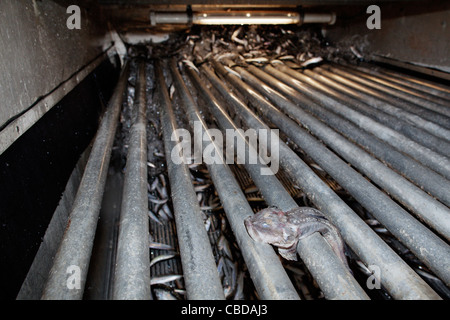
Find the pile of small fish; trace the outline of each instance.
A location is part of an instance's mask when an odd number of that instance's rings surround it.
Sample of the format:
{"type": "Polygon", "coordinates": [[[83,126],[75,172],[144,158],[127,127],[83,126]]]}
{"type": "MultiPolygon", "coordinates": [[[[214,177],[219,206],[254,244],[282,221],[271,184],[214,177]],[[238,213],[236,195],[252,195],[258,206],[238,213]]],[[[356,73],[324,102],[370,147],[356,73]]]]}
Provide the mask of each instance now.
{"type": "MultiPolygon", "coordinates": [[[[189,33],[186,38],[184,48],[180,48],[178,52],[182,57],[182,61],[191,65],[195,70],[195,66],[204,63],[211,57],[219,60],[224,58],[233,59],[238,58],[237,62],[251,63],[258,65],[281,62],[293,68],[303,68],[320,63],[324,60],[338,61],[342,54],[333,46],[329,46],[320,34],[320,31],[314,32],[310,30],[298,30],[290,27],[272,26],[252,26],[205,28],[198,34],[189,33]]],[[[347,49],[354,54],[359,53],[355,47],[347,49]]]]}
{"type": "Polygon", "coordinates": [[[159,224],[162,224],[161,220],[166,221],[174,218],[172,211],[168,205],[169,197],[167,186],[167,181],[165,175],[161,173],[159,176],[155,177],[152,183],[148,185],[148,191],[149,209],[148,213],[150,218],[159,224]]]}

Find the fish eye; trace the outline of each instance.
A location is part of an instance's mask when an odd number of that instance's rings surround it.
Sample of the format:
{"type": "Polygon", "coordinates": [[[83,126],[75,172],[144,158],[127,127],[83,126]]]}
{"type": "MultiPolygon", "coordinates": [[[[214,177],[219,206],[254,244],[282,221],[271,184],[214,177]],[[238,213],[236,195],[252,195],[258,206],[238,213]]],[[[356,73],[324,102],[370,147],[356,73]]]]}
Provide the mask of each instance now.
{"type": "Polygon", "coordinates": [[[269,224],[268,224],[265,222],[263,222],[262,225],[263,228],[269,228],[269,224]]]}

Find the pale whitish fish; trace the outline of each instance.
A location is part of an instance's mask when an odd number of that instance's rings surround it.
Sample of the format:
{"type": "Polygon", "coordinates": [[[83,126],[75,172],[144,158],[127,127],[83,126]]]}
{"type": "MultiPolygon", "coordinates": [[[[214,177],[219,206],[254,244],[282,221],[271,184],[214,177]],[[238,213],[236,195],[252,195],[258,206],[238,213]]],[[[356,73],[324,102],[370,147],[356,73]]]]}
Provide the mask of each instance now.
{"type": "Polygon", "coordinates": [[[362,271],[368,275],[372,274],[372,273],[362,261],[358,260],[356,260],[357,265],[359,266],[362,271]]]}
{"type": "Polygon", "coordinates": [[[258,187],[254,186],[249,186],[251,187],[247,187],[244,191],[245,194],[257,192],[259,190],[258,187]]]}
{"type": "Polygon", "coordinates": [[[160,186],[159,183],[156,188],[156,189],[158,193],[161,198],[168,198],[168,195],[167,190],[164,186],[160,186]]]}
{"type": "Polygon", "coordinates": [[[237,281],[236,291],[234,296],[234,300],[242,300],[244,299],[244,295],[243,291],[244,287],[244,272],[240,270],[239,275],[237,281]]]}
{"type": "Polygon", "coordinates": [[[170,290],[168,290],[161,288],[154,288],[153,291],[157,300],[169,300],[167,301],[174,300],[178,300],[170,290]]]}
{"type": "Polygon", "coordinates": [[[380,225],[379,221],[378,221],[375,219],[369,219],[365,220],[366,223],[371,226],[380,225]]]}
{"type": "Polygon", "coordinates": [[[281,54],[281,50],[282,50],[281,46],[277,46],[276,50],[275,51],[276,55],[280,55],[281,54]]]}
{"type": "Polygon", "coordinates": [[[222,39],[218,39],[217,42],[225,46],[229,46],[230,44],[222,39]]]}
{"type": "Polygon", "coordinates": [[[175,88],[173,84],[172,83],[169,89],[169,93],[170,99],[173,99],[173,95],[175,91],[175,88]]]}
{"type": "Polygon", "coordinates": [[[160,180],[162,185],[163,185],[165,188],[167,184],[166,181],[165,176],[162,174],[161,174],[158,176],[160,180]]]}
{"type": "Polygon", "coordinates": [[[199,192],[198,194],[197,192],[197,199],[199,203],[202,201],[203,197],[203,193],[199,192]]]}
{"type": "Polygon", "coordinates": [[[240,78],[241,78],[240,74],[233,70],[229,67],[228,66],[224,66],[225,69],[230,73],[240,78]]]}
{"type": "Polygon", "coordinates": [[[163,220],[168,221],[169,219],[168,215],[166,213],[163,209],[164,208],[160,208],[158,211],[158,214],[163,220]]]}
{"type": "Polygon", "coordinates": [[[309,59],[301,64],[302,67],[305,67],[309,65],[318,63],[324,60],[320,57],[315,57],[310,59],[309,59]]]}
{"type": "Polygon", "coordinates": [[[318,170],[325,172],[320,166],[314,163],[311,163],[310,166],[318,170]]]}
{"type": "Polygon", "coordinates": [[[294,56],[292,55],[287,55],[280,57],[277,59],[282,60],[293,60],[294,58],[294,56]]]}
{"type": "Polygon", "coordinates": [[[203,211],[211,210],[215,208],[216,207],[210,206],[202,206],[199,208],[203,211]]]}
{"type": "Polygon", "coordinates": [[[168,205],[166,204],[168,203],[164,204],[162,208],[163,210],[170,219],[173,219],[173,215],[168,205]]]}
{"type": "Polygon", "coordinates": [[[275,60],[271,60],[270,63],[273,64],[285,64],[281,61],[276,59],[275,60]]]}
{"type": "Polygon", "coordinates": [[[217,270],[220,277],[223,275],[224,275],[224,269],[225,263],[224,258],[222,255],[219,259],[217,266],[217,270]]]}
{"type": "Polygon", "coordinates": [[[222,234],[218,242],[218,248],[224,252],[229,258],[233,259],[233,257],[230,249],[229,244],[224,235],[222,234]]]}
{"type": "Polygon", "coordinates": [[[248,41],[244,39],[241,39],[237,38],[237,37],[241,31],[242,28],[240,27],[232,34],[231,39],[231,40],[240,44],[246,47],[248,45],[248,41]]]}
{"type": "Polygon", "coordinates": [[[185,59],[181,61],[185,62],[184,63],[193,69],[199,74],[200,73],[198,69],[190,60],[185,59]]]}
{"type": "Polygon", "coordinates": [[[169,282],[177,280],[183,277],[181,276],[183,275],[179,275],[173,274],[175,275],[169,275],[159,276],[151,278],[150,285],[160,284],[169,282]]]}
{"type": "Polygon", "coordinates": [[[173,252],[174,248],[171,246],[163,243],[155,242],[150,237],[149,246],[151,249],[166,250],[172,250],[173,252]]]}
{"type": "Polygon", "coordinates": [[[204,184],[206,185],[201,185],[194,187],[194,191],[197,192],[201,192],[208,188],[209,186],[210,188],[210,184],[204,184]]]}
{"type": "Polygon", "coordinates": [[[166,199],[157,199],[149,198],[150,202],[157,204],[164,204],[168,201],[167,197],[166,199]]]}
{"type": "Polygon", "coordinates": [[[211,57],[213,53],[211,52],[208,53],[208,55],[207,53],[203,59],[204,61],[208,59],[210,58],[208,57],[211,57]]]}
{"type": "Polygon", "coordinates": [[[209,231],[211,224],[211,219],[209,216],[204,222],[205,227],[206,231],[209,231]]]}
{"type": "Polygon", "coordinates": [[[149,217],[154,221],[157,222],[157,223],[162,225],[161,221],[157,218],[155,214],[150,210],[148,212],[149,217]]]}
{"type": "Polygon", "coordinates": [[[224,216],[222,216],[221,219],[221,231],[224,232],[226,228],[226,220],[224,216]]]}
{"type": "Polygon", "coordinates": [[[296,59],[300,61],[304,61],[305,59],[305,57],[306,53],[304,52],[302,53],[297,55],[296,58],[296,59]]]}
{"type": "Polygon", "coordinates": [[[160,255],[154,258],[150,261],[150,267],[159,262],[167,260],[175,257],[177,255],[175,254],[169,254],[165,255],[160,255]]]}
{"type": "Polygon", "coordinates": [[[363,56],[354,46],[350,46],[350,49],[351,51],[357,58],[362,59],[363,57],[363,56]]]}
{"type": "Polygon", "coordinates": [[[160,181],[156,178],[155,178],[151,185],[150,190],[150,191],[154,191],[156,189],[157,185],[159,182],[160,181]]]}
{"type": "Polygon", "coordinates": [[[259,57],[257,58],[249,58],[244,60],[247,62],[264,63],[266,63],[270,61],[267,58],[263,57],[259,57]]]}
{"type": "Polygon", "coordinates": [[[385,228],[374,228],[373,230],[379,233],[388,233],[388,230],[385,228]]]}

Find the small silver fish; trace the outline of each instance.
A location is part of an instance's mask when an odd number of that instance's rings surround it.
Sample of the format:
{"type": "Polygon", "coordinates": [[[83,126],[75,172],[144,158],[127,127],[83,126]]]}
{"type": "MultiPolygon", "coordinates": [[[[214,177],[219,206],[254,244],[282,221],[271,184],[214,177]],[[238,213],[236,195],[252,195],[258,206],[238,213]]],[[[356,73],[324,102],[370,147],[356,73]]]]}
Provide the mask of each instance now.
{"type": "Polygon", "coordinates": [[[150,190],[150,191],[154,191],[156,189],[157,185],[159,182],[160,181],[156,178],[155,178],[151,185],[150,190]]]}
{"type": "Polygon", "coordinates": [[[244,39],[241,39],[237,38],[240,33],[242,29],[242,27],[240,27],[232,34],[231,39],[231,40],[240,44],[246,47],[247,47],[248,43],[248,41],[244,39]]]}
{"type": "Polygon", "coordinates": [[[274,65],[277,64],[284,64],[281,60],[273,59],[275,60],[271,60],[270,63],[274,65]]]}
{"type": "Polygon", "coordinates": [[[173,215],[168,205],[167,204],[166,202],[162,207],[162,209],[170,219],[173,219],[173,215]]]}
{"type": "Polygon", "coordinates": [[[229,244],[227,240],[223,234],[222,234],[220,238],[219,237],[218,246],[219,250],[222,250],[230,259],[234,259],[233,258],[229,245],[229,244]]]}
{"type": "Polygon", "coordinates": [[[153,212],[154,211],[149,210],[148,213],[149,217],[154,221],[159,224],[162,225],[161,221],[159,220],[153,212]]]}
{"type": "Polygon", "coordinates": [[[295,57],[292,55],[287,55],[283,56],[277,58],[280,60],[293,60],[295,57]]]}
{"type": "Polygon", "coordinates": [[[166,199],[155,199],[149,198],[150,202],[157,204],[164,204],[168,201],[167,197],[166,199]]]}
{"type": "Polygon", "coordinates": [[[175,91],[175,88],[173,84],[171,84],[169,90],[169,95],[171,100],[173,99],[173,95],[175,91]]]}
{"type": "Polygon", "coordinates": [[[172,246],[162,243],[151,241],[149,243],[149,248],[154,249],[163,250],[174,251],[174,248],[172,246]]]}
{"type": "Polygon", "coordinates": [[[350,46],[350,49],[351,51],[357,58],[362,59],[363,59],[363,55],[353,46],[350,46]]]}
{"type": "Polygon", "coordinates": [[[246,62],[265,63],[267,63],[270,61],[267,58],[263,57],[259,57],[257,58],[253,58],[245,59],[246,62]]]}
{"type": "Polygon", "coordinates": [[[195,192],[201,192],[208,188],[209,186],[210,188],[210,184],[207,184],[203,185],[195,186],[194,189],[195,192]]]}
{"type": "Polygon", "coordinates": [[[227,66],[223,66],[228,72],[240,78],[241,79],[242,79],[241,75],[235,71],[231,69],[231,68],[227,66]]]}
{"type": "Polygon", "coordinates": [[[240,271],[238,276],[236,288],[233,300],[243,300],[244,298],[244,291],[243,293],[244,287],[244,272],[242,271],[240,271]]]}
{"type": "Polygon", "coordinates": [[[301,64],[302,67],[305,67],[309,65],[319,63],[323,61],[323,58],[319,57],[316,57],[309,59],[301,64]]]}
{"type": "Polygon", "coordinates": [[[161,288],[154,288],[153,291],[156,298],[156,300],[168,300],[166,301],[175,300],[180,300],[169,290],[168,290],[161,288]]]}
{"type": "Polygon", "coordinates": [[[175,257],[177,255],[175,254],[167,254],[163,255],[160,255],[154,258],[150,261],[150,267],[159,262],[167,260],[175,257]]]}
{"type": "Polygon", "coordinates": [[[159,276],[151,278],[150,283],[150,285],[160,284],[169,282],[177,280],[183,277],[184,276],[180,275],[175,274],[173,275],[169,275],[159,276]]]}
{"type": "Polygon", "coordinates": [[[193,63],[192,61],[185,59],[181,61],[190,67],[194,70],[199,74],[200,73],[198,69],[193,63]]]}
{"type": "Polygon", "coordinates": [[[169,217],[163,209],[162,206],[158,211],[158,213],[159,217],[163,219],[164,221],[168,221],[169,219],[169,217]]]}
{"type": "Polygon", "coordinates": [[[232,52],[228,52],[224,53],[220,55],[216,56],[216,60],[219,61],[221,61],[223,59],[232,59],[236,58],[236,53],[232,52]]]}
{"type": "Polygon", "coordinates": [[[244,191],[245,194],[253,193],[258,191],[259,189],[258,187],[254,186],[249,186],[251,187],[247,187],[244,191]]]}
{"type": "Polygon", "coordinates": [[[318,164],[314,163],[310,163],[310,166],[320,171],[324,172],[326,171],[322,169],[318,164]]]}
{"type": "Polygon", "coordinates": [[[205,227],[206,231],[210,231],[209,230],[211,226],[211,219],[209,216],[204,222],[205,227]]]}

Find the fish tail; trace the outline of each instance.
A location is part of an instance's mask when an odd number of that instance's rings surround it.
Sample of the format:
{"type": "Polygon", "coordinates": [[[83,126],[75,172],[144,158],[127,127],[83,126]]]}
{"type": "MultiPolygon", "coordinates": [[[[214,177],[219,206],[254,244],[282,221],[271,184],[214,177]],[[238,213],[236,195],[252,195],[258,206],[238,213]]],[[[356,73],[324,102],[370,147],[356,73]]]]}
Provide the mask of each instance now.
{"type": "Polygon", "coordinates": [[[334,226],[330,224],[327,233],[323,234],[324,237],[335,253],[342,262],[347,269],[353,274],[348,264],[347,258],[345,254],[345,244],[339,232],[334,226]]]}

